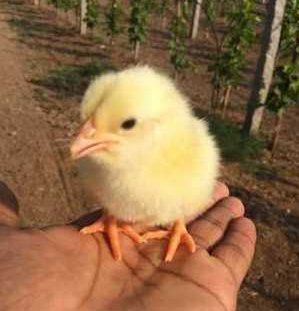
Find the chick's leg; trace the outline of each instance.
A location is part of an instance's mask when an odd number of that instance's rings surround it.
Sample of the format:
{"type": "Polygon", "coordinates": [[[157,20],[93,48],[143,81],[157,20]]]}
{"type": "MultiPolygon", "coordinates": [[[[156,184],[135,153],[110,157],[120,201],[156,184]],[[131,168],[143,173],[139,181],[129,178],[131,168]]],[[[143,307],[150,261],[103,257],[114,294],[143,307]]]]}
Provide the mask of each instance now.
{"type": "Polygon", "coordinates": [[[111,216],[108,216],[98,220],[94,223],[81,229],[80,232],[84,234],[90,234],[98,232],[105,232],[107,235],[111,249],[112,254],[115,260],[121,260],[122,256],[120,244],[119,239],[119,231],[125,234],[131,238],[134,242],[139,243],[143,242],[144,240],[133,228],[131,225],[124,223],[118,225],[115,218],[111,216]]]}
{"type": "Polygon", "coordinates": [[[152,231],[146,232],[143,236],[144,240],[152,239],[156,239],[169,238],[169,242],[167,248],[165,259],[165,261],[169,262],[173,259],[177,249],[180,244],[185,244],[190,252],[194,253],[196,249],[196,245],[193,238],[188,232],[186,228],[185,224],[183,220],[179,220],[168,230],[162,230],[152,231]]]}

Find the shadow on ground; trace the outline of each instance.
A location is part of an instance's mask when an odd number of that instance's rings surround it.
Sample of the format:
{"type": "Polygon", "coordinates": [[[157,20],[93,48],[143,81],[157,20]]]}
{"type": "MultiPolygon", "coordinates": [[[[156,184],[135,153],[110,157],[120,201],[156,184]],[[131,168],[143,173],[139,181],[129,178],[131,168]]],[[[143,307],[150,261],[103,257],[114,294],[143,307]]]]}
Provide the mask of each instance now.
{"type": "Polygon", "coordinates": [[[282,210],[273,204],[257,194],[238,187],[230,186],[232,194],[242,199],[246,207],[246,215],[254,221],[256,225],[258,234],[257,247],[254,261],[249,274],[243,286],[242,292],[247,293],[242,295],[241,299],[240,310],[251,310],[244,306],[255,305],[258,311],[261,303],[271,301],[272,306],[268,310],[281,310],[294,311],[298,310],[299,300],[299,290],[297,282],[299,275],[299,215],[294,215],[282,210]]]}

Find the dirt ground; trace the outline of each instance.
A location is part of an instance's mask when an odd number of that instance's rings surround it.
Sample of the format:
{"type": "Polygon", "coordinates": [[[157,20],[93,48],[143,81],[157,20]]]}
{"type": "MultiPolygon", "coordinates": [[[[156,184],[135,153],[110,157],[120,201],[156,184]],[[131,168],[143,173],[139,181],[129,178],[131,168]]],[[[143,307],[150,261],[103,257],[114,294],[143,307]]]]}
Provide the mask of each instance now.
{"type": "Polygon", "coordinates": [[[1,120],[0,127],[0,139],[1,143],[0,156],[0,178],[6,182],[16,193],[22,207],[21,212],[24,221],[28,226],[33,222],[41,222],[42,226],[54,221],[64,223],[71,213],[71,199],[68,195],[66,186],[62,177],[63,169],[57,153],[54,149],[50,138],[51,134],[49,127],[43,118],[43,114],[34,99],[32,89],[26,81],[26,75],[23,65],[25,61],[16,44],[17,37],[9,28],[6,22],[6,17],[1,10],[0,15],[0,86],[0,96],[1,100],[0,111],[1,120]]]}
{"type": "MultiPolygon", "coordinates": [[[[57,13],[44,7],[38,9],[22,1],[0,2],[0,95],[2,100],[0,107],[1,121],[0,178],[8,183],[20,198],[23,225],[38,226],[66,222],[83,213],[87,204],[76,178],[76,173],[69,160],[68,147],[69,141],[78,127],[78,105],[86,84],[77,85],[72,89],[61,89],[46,78],[52,70],[68,65],[77,66],[99,61],[106,66],[120,69],[132,64],[132,57],[125,35],[121,36],[113,46],[108,46],[105,31],[95,31],[94,36],[80,37],[74,28],[73,16],[57,13]]],[[[237,162],[224,163],[223,178],[229,185],[232,193],[242,198],[246,205],[248,215],[255,221],[258,231],[258,240],[256,254],[252,267],[239,296],[238,311],[294,311],[299,309],[299,143],[299,107],[288,110],[283,126],[282,135],[275,158],[271,161],[266,151],[256,162],[256,169],[248,169],[237,162]]],[[[203,31],[199,39],[189,47],[193,62],[198,65],[199,71],[182,75],[179,80],[179,85],[199,109],[206,110],[210,95],[209,76],[206,69],[211,55],[212,47],[203,31]]],[[[140,49],[143,62],[160,67],[171,73],[171,69],[167,61],[167,33],[161,30],[158,20],[153,19],[151,23],[150,38],[147,44],[140,49]]],[[[229,112],[229,118],[237,124],[242,121],[242,115],[249,92],[249,83],[252,78],[258,47],[249,55],[250,64],[244,73],[246,77],[245,82],[233,93],[232,102],[236,103],[229,112]]],[[[273,123],[273,117],[267,115],[263,128],[263,136],[269,136],[269,129],[273,123]]]]}

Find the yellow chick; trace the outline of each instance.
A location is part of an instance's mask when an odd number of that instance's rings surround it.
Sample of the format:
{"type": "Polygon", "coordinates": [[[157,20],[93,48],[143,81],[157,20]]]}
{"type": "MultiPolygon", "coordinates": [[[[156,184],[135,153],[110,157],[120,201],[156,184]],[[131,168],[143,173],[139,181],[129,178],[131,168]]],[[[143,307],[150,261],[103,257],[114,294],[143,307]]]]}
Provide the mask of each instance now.
{"type": "Polygon", "coordinates": [[[79,170],[87,189],[98,196],[98,199],[105,210],[105,216],[93,224],[82,229],[82,233],[89,234],[99,231],[107,233],[114,258],[120,260],[122,255],[118,235],[119,230],[137,242],[142,242],[149,239],[169,237],[169,241],[165,259],[171,262],[180,243],[185,243],[191,253],[197,249],[193,238],[187,231],[185,224],[206,210],[214,188],[219,168],[219,152],[213,137],[209,134],[206,122],[198,119],[193,115],[187,100],[168,77],[146,66],[132,68],[116,73],[109,73],[95,79],[85,93],[81,108],[81,114],[84,124],[71,147],[71,152],[74,159],[80,159],[79,170]],[[141,235],[133,228],[134,224],[142,224],[146,229],[157,225],[165,230],[148,231],[141,235]]]}

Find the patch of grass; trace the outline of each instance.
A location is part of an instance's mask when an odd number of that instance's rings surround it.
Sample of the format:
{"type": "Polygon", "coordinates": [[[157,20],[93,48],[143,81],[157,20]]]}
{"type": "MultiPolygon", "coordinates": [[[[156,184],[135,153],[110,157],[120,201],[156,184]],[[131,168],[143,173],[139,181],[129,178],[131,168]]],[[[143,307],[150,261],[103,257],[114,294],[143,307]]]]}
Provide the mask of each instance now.
{"type": "Polygon", "coordinates": [[[13,28],[18,28],[23,26],[23,22],[21,20],[14,17],[11,18],[7,20],[7,21],[9,25],[13,28]]]}
{"type": "Polygon", "coordinates": [[[103,37],[99,35],[95,35],[93,38],[93,41],[96,43],[100,44],[104,44],[105,42],[105,41],[103,37]]]}
{"type": "Polygon", "coordinates": [[[251,137],[244,137],[241,132],[239,128],[234,124],[228,121],[217,118],[210,118],[209,123],[211,132],[215,135],[221,150],[222,156],[224,160],[234,162],[234,161],[243,162],[247,162],[247,166],[249,161],[255,159],[260,156],[265,147],[265,143],[258,139],[251,137]]]}
{"type": "Polygon", "coordinates": [[[251,162],[245,163],[243,167],[246,172],[252,175],[256,178],[260,180],[262,180],[273,179],[277,177],[277,172],[273,169],[270,167],[268,163],[264,163],[257,161],[253,162],[252,160],[251,162]]]}
{"type": "Polygon", "coordinates": [[[41,79],[36,80],[32,80],[33,83],[46,87],[56,92],[58,96],[65,97],[70,96],[81,95],[85,90],[91,79],[106,72],[116,70],[113,66],[105,64],[98,62],[93,62],[78,66],[63,66],[50,71],[47,76],[41,79]]]}
{"type": "Polygon", "coordinates": [[[20,18],[13,17],[7,21],[11,28],[14,29],[22,34],[24,34],[28,33],[30,28],[31,28],[31,23],[28,21],[24,19],[20,18]]]}
{"type": "Polygon", "coordinates": [[[48,97],[46,92],[43,89],[39,88],[35,90],[35,96],[38,101],[46,102],[48,101],[48,97]]]}

